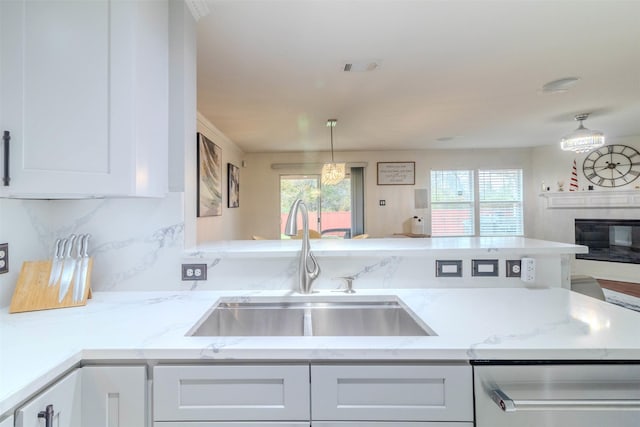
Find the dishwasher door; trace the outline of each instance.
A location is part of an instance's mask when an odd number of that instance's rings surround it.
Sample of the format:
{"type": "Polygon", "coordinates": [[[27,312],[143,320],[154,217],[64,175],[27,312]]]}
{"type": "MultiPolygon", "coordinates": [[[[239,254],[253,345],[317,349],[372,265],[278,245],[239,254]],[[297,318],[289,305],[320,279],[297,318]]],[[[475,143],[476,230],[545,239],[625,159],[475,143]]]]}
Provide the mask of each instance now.
{"type": "Polygon", "coordinates": [[[565,364],[559,365],[537,364],[527,364],[493,365],[474,365],[474,383],[476,427],[636,427],[640,426],[640,364],[565,364]]]}

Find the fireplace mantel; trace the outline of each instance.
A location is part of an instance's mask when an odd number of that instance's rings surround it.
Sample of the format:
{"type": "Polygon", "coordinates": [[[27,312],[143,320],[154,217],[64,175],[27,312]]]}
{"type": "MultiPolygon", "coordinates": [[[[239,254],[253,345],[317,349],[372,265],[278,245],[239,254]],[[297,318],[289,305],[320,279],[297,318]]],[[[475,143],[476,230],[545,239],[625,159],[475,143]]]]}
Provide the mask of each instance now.
{"type": "Polygon", "coordinates": [[[558,192],[543,192],[539,196],[547,199],[547,209],[588,208],[636,208],[640,207],[640,190],[592,190],[594,191],[558,192]]]}

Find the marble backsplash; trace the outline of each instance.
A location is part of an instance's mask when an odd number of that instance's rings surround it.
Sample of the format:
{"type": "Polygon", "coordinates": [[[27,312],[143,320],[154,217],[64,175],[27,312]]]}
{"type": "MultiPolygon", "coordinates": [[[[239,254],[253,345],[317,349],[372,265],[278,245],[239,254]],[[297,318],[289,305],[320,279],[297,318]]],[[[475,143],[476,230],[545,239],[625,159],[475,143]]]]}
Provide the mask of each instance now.
{"type": "Polygon", "coordinates": [[[163,199],[139,198],[70,200],[38,200],[0,199],[0,242],[9,242],[10,254],[9,273],[0,275],[0,306],[8,306],[23,261],[49,258],[56,238],[74,233],[92,233],[89,252],[94,259],[92,278],[92,288],[99,291],[116,290],[176,289],[180,281],[180,267],[183,251],[184,233],[183,210],[183,193],[171,193],[163,199]]]}
{"type": "MultiPolygon", "coordinates": [[[[10,246],[10,273],[0,275],[0,306],[8,306],[23,261],[50,258],[55,238],[72,234],[91,233],[90,254],[93,258],[92,289],[96,291],[215,290],[249,289],[264,290],[295,289],[297,273],[297,256],[293,254],[240,256],[227,253],[184,251],[184,210],[183,193],[170,193],[167,197],[160,199],[127,198],[121,199],[57,200],[34,200],[0,199],[0,242],[8,242],[10,246]],[[181,281],[181,266],[182,262],[207,264],[207,281],[181,281]]],[[[340,276],[353,276],[355,289],[374,288],[519,287],[525,286],[518,278],[506,278],[503,269],[507,258],[520,258],[521,254],[493,252],[490,256],[499,260],[500,277],[471,277],[471,258],[480,254],[456,254],[455,258],[463,260],[463,278],[437,278],[435,272],[435,255],[409,255],[402,253],[396,255],[326,255],[318,257],[322,272],[314,284],[315,289],[337,289],[343,286],[340,276]]],[[[538,258],[538,282],[550,286],[561,286],[563,262],[559,256],[538,258]]]]}

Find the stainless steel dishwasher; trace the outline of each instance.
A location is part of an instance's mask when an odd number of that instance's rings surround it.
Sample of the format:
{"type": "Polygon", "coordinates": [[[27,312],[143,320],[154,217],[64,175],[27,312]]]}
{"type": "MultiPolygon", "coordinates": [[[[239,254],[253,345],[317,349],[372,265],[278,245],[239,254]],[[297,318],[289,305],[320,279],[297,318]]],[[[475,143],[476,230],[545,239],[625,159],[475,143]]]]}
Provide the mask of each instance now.
{"type": "Polygon", "coordinates": [[[640,364],[577,364],[515,363],[506,365],[484,364],[475,364],[474,371],[475,408],[476,427],[600,427],[604,426],[619,427],[640,427],[640,364]]]}

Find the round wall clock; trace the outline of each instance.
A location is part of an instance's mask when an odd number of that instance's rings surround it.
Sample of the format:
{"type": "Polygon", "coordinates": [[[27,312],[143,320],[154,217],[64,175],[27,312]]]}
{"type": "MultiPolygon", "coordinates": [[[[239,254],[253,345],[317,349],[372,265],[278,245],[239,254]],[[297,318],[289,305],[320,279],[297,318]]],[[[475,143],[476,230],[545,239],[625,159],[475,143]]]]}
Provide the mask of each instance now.
{"type": "Polygon", "coordinates": [[[593,151],[586,157],[583,163],[583,171],[586,178],[591,182],[597,185],[605,187],[617,187],[625,185],[637,179],[640,174],[640,153],[635,149],[631,147],[623,145],[612,144],[593,151]]]}

